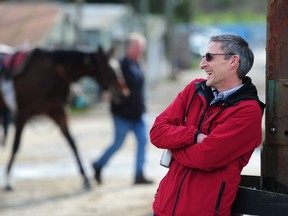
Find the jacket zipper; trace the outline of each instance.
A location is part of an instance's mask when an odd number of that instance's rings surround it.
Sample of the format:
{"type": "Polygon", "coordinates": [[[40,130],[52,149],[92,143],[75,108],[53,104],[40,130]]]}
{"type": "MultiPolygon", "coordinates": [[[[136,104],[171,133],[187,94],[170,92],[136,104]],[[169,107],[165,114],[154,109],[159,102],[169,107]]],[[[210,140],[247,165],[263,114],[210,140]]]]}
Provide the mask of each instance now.
{"type": "Polygon", "coordinates": [[[213,118],[210,122],[208,129],[208,134],[210,134],[211,130],[211,128],[213,121],[214,120],[228,107],[226,106],[227,107],[223,107],[213,118]]]}
{"type": "Polygon", "coordinates": [[[213,113],[213,111],[209,111],[211,112],[205,117],[205,120],[204,118],[205,114],[208,109],[204,110],[204,111],[202,115],[200,120],[198,129],[201,130],[202,127],[204,123],[213,113]]]}
{"type": "MultiPolygon", "coordinates": [[[[201,118],[200,116],[200,121],[198,127],[198,128],[200,131],[204,123],[213,113],[213,111],[210,111],[210,112],[206,117],[204,120],[204,116],[206,112],[209,108],[205,110],[202,113],[201,118]]],[[[224,104],[220,105],[222,106],[222,108],[213,118],[210,122],[208,129],[208,134],[210,134],[211,130],[212,123],[214,119],[220,115],[220,113],[222,113],[228,106],[224,104]]]]}
{"type": "Polygon", "coordinates": [[[220,188],[217,199],[215,209],[215,216],[218,216],[219,214],[219,210],[222,197],[226,184],[226,182],[222,182],[220,188]]]}
{"type": "Polygon", "coordinates": [[[184,176],[183,177],[178,189],[178,190],[175,202],[172,214],[172,216],[176,215],[175,214],[176,209],[180,194],[181,189],[184,181],[189,171],[189,170],[188,168],[184,176]]]}
{"type": "Polygon", "coordinates": [[[198,128],[200,131],[202,124],[202,123],[206,110],[205,108],[202,112],[198,125],[197,129],[198,128]]]}
{"type": "Polygon", "coordinates": [[[196,87],[196,88],[195,92],[194,92],[192,97],[187,108],[185,112],[185,115],[183,121],[183,126],[185,124],[188,116],[189,111],[191,107],[193,101],[196,94],[200,88],[201,87],[196,87]]]}

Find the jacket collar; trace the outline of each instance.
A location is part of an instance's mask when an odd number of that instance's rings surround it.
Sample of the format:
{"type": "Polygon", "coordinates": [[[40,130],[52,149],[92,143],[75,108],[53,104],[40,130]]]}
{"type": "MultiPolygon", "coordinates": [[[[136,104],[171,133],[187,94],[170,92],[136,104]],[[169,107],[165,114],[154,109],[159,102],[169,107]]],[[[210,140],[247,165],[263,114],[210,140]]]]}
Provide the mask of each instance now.
{"type": "MultiPolygon", "coordinates": [[[[246,100],[256,100],[258,103],[263,113],[265,106],[265,104],[259,100],[259,99],[256,87],[252,82],[252,80],[250,77],[246,76],[243,80],[243,86],[235,92],[227,97],[227,98],[223,100],[225,102],[226,106],[231,106],[235,105],[241,101],[246,100]]],[[[210,104],[214,97],[211,87],[208,87],[206,84],[207,79],[197,84],[196,82],[196,88],[199,88],[198,94],[201,96],[204,96],[207,103],[208,104],[210,104]]]]}

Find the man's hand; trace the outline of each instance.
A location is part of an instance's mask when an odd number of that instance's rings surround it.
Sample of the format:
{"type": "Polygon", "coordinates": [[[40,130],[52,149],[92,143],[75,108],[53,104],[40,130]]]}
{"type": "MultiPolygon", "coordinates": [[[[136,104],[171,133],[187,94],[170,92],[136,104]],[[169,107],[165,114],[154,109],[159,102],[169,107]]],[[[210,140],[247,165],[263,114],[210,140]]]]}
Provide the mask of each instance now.
{"type": "Polygon", "coordinates": [[[111,93],[108,91],[103,91],[101,97],[101,99],[105,102],[109,102],[111,99],[111,93]]]}
{"type": "Polygon", "coordinates": [[[202,133],[199,133],[197,137],[197,143],[202,143],[203,141],[203,140],[208,136],[202,133]]]}

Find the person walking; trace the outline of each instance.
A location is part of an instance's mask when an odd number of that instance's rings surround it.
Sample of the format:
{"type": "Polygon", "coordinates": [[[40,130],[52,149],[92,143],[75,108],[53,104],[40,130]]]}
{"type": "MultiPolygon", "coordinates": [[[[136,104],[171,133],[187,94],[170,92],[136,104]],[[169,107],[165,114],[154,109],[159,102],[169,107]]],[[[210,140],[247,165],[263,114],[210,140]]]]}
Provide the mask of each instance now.
{"type": "Polygon", "coordinates": [[[129,131],[132,131],[135,135],[137,141],[136,160],[134,184],[150,184],[154,181],[147,179],[144,175],[144,167],[146,151],[146,146],[148,139],[148,130],[145,115],[146,108],[145,104],[144,75],[143,70],[140,64],[140,61],[146,46],[146,39],[142,34],[136,33],[131,33],[126,46],[126,54],[120,62],[121,68],[128,87],[131,94],[120,103],[117,103],[111,99],[111,109],[114,125],[114,140],[101,157],[93,163],[94,173],[95,180],[100,184],[102,183],[102,170],[116,151],[120,149],[124,142],[125,138],[129,131]]]}
{"type": "Polygon", "coordinates": [[[155,120],[150,131],[151,143],[159,148],[168,149],[172,157],[168,171],[160,183],[153,204],[154,215],[161,216],[191,216],[207,215],[231,216],[231,207],[236,196],[241,177],[241,171],[247,164],[253,152],[262,143],[262,132],[261,123],[265,105],[258,99],[257,90],[251,79],[246,75],[250,70],[254,61],[254,56],[247,42],[238,35],[225,34],[211,37],[207,50],[200,63],[200,67],[208,74],[206,79],[199,78],[192,81],[180,92],[174,100],[155,120]]]}

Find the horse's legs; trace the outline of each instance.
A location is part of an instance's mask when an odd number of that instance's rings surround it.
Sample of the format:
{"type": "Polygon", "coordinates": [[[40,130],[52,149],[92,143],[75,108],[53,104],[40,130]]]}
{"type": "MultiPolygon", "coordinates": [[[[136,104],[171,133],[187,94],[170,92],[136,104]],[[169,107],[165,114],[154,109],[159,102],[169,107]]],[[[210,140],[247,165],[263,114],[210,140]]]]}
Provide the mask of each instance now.
{"type": "Polygon", "coordinates": [[[11,121],[11,115],[10,111],[6,110],[4,110],[2,114],[3,126],[3,137],[2,142],[1,140],[3,146],[5,146],[8,133],[9,125],[11,121]]]}
{"type": "Polygon", "coordinates": [[[65,114],[64,110],[58,111],[57,109],[57,112],[50,113],[48,114],[56,123],[60,128],[63,134],[67,140],[70,145],[75,156],[79,167],[80,172],[83,178],[84,182],[83,184],[85,189],[89,189],[91,187],[90,184],[90,183],[85,173],[77,148],[75,142],[70,133],[68,128],[66,112],[65,114]]]}
{"type": "Polygon", "coordinates": [[[17,152],[19,148],[21,135],[26,121],[23,119],[17,118],[15,125],[16,125],[16,129],[14,138],[13,147],[9,162],[7,167],[6,174],[6,183],[5,190],[12,190],[12,188],[10,182],[10,173],[12,166],[14,160],[17,152]]]}

